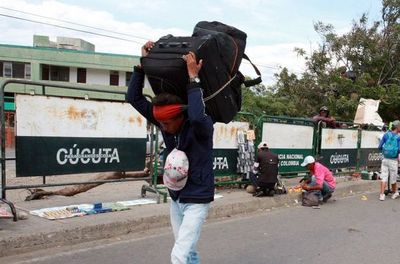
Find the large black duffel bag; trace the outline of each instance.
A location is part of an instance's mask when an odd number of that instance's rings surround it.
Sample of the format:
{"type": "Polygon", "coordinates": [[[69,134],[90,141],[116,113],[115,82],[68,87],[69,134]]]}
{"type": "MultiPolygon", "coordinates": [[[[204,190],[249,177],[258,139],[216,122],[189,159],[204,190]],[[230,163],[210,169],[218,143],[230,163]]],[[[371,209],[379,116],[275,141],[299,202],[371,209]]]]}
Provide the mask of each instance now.
{"type": "Polygon", "coordinates": [[[241,107],[241,85],[251,86],[261,82],[260,71],[253,65],[259,77],[255,80],[245,82],[243,75],[238,70],[242,57],[247,58],[244,53],[246,34],[234,28],[218,22],[199,22],[196,26],[192,37],[175,37],[171,35],[160,38],[147,56],[141,59],[142,66],[152,88],[155,94],[166,92],[178,95],[186,104],[187,100],[186,87],[189,80],[186,66],[186,62],[182,59],[182,55],[186,54],[190,51],[193,51],[198,59],[203,59],[203,65],[199,75],[204,93],[204,99],[206,107],[206,111],[212,118],[214,122],[220,122],[229,123],[234,117],[241,107]]]}

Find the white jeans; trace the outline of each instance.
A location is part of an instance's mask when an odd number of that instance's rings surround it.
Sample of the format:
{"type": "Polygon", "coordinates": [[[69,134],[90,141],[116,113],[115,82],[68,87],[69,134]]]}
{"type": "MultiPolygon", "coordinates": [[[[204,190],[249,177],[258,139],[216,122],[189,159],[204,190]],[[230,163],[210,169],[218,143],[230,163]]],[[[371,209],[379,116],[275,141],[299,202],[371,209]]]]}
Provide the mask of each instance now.
{"type": "Polygon", "coordinates": [[[187,203],[181,203],[172,200],[171,202],[170,213],[171,223],[175,239],[175,243],[171,253],[171,264],[196,264],[200,263],[199,257],[197,251],[197,243],[199,239],[201,231],[201,228],[208,214],[210,203],[203,204],[187,203]]]}

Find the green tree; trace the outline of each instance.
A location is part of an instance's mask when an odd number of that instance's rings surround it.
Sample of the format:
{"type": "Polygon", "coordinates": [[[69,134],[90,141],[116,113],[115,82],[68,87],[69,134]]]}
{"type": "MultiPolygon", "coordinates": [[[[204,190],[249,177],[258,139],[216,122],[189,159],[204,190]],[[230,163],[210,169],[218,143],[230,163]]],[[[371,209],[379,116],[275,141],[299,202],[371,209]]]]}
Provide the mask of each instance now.
{"type": "Polygon", "coordinates": [[[306,64],[306,70],[301,74],[297,75],[289,72],[287,68],[282,68],[280,72],[275,75],[276,83],[270,87],[259,87],[244,91],[244,102],[243,109],[271,115],[284,115],[300,117],[310,117],[316,112],[320,106],[325,105],[331,109],[331,113],[338,119],[344,121],[352,121],[359,101],[361,97],[381,100],[379,112],[383,119],[388,121],[399,118],[400,99],[400,0],[382,0],[382,20],[369,22],[368,15],[364,13],[358,20],[354,20],[350,31],[341,35],[337,34],[332,25],[321,22],[315,23],[314,28],[321,38],[317,48],[309,53],[298,48],[294,51],[300,56],[304,57],[306,64]]]}
{"type": "Polygon", "coordinates": [[[252,113],[258,116],[264,115],[268,115],[291,116],[296,112],[295,105],[289,98],[277,95],[271,87],[269,88],[265,87],[262,83],[253,87],[243,89],[242,96],[243,100],[242,104],[242,111],[252,113]]]}

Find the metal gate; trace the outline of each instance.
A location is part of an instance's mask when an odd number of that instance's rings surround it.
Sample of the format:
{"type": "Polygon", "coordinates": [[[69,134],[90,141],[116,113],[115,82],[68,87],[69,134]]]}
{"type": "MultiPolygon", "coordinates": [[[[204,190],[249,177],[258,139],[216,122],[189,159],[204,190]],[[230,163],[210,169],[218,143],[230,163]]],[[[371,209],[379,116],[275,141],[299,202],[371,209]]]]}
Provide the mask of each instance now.
{"type": "Polygon", "coordinates": [[[306,169],[300,165],[306,156],[315,154],[316,142],[316,129],[312,120],[296,118],[265,116],[260,116],[258,123],[258,142],[266,141],[271,151],[278,154],[279,162],[279,173],[282,175],[293,176],[297,176],[298,173],[305,173],[306,169]]]}
{"type": "MultiPolygon", "coordinates": [[[[124,98],[125,92],[119,91],[108,91],[42,82],[9,79],[1,84],[0,104],[1,136],[1,154],[2,198],[6,199],[6,190],[97,183],[132,181],[148,181],[152,186],[151,175],[140,178],[47,184],[45,176],[75,173],[106,172],[117,171],[121,172],[141,170],[145,167],[146,157],[147,131],[147,122],[135,109],[128,104],[120,101],[104,100],[89,100],[92,93],[99,95],[110,94],[109,97],[124,98]],[[13,83],[28,85],[35,88],[31,94],[16,94],[16,150],[15,157],[6,157],[5,146],[5,134],[4,91],[7,85],[13,83]],[[6,161],[16,161],[16,177],[37,176],[43,176],[43,183],[35,185],[6,185],[6,161]],[[83,98],[69,98],[58,96],[65,88],[81,92],[83,98]],[[51,88],[50,95],[46,92],[51,88]]],[[[153,144],[150,144],[150,164],[153,164],[153,144]]],[[[156,191],[158,200],[160,194],[156,191]]]]}

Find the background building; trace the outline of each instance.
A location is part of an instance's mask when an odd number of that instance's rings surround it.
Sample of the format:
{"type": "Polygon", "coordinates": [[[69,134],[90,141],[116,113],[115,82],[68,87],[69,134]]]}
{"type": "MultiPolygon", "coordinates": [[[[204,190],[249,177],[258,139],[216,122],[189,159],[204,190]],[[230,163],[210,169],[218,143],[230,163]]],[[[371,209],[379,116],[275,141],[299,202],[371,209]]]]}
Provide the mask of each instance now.
{"type": "MultiPolygon", "coordinates": [[[[72,90],[57,88],[46,88],[46,95],[81,97],[95,99],[120,100],[124,100],[124,95],[102,93],[102,91],[112,91],[125,92],[132,73],[132,66],[139,64],[139,57],[135,56],[103,53],[96,53],[94,45],[81,39],[72,38],[58,37],[56,41],[51,41],[48,36],[43,36],[35,35],[33,38],[33,47],[0,44],[0,81],[9,78],[14,78],[35,81],[42,81],[98,90],[100,92],[91,92],[80,90],[72,90]]],[[[42,94],[44,89],[39,86],[19,84],[8,84],[5,90],[5,97],[6,123],[7,127],[13,127],[14,118],[13,111],[15,110],[14,97],[15,93],[42,94]]],[[[144,91],[151,94],[151,90],[148,88],[144,91]]]]}

